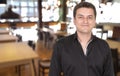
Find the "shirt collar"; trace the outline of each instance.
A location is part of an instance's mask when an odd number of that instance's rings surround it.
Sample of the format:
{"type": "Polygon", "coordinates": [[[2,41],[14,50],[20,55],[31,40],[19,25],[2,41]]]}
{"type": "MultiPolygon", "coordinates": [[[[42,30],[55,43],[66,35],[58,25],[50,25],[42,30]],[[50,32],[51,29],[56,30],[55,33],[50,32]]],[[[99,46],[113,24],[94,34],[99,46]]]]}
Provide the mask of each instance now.
{"type": "MultiPolygon", "coordinates": [[[[75,32],[74,36],[74,40],[78,40],[77,32],[75,32]]],[[[91,39],[93,41],[97,38],[92,34],[91,39]]]]}

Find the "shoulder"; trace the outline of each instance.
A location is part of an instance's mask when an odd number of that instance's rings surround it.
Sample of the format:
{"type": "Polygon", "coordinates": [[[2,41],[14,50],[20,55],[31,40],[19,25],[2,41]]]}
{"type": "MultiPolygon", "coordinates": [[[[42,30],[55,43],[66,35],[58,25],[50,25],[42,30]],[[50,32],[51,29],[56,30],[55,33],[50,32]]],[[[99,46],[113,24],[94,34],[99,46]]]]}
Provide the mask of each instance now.
{"type": "Polygon", "coordinates": [[[67,36],[60,39],[55,42],[58,44],[67,44],[72,43],[73,40],[74,42],[74,35],[76,34],[72,34],[72,35],[67,36]]]}
{"type": "Polygon", "coordinates": [[[107,42],[105,42],[107,41],[96,37],[94,37],[94,41],[98,44],[102,46],[107,46],[108,47],[109,46],[107,42]]]}
{"type": "Polygon", "coordinates": [[[55,48],[60,49],[70,47],[75,44],[73,44],[74,42],[74,35],[76,34],[72,34],[72,35],[67,36],[60,39],[55,42],[54,47],[55,48]]]}
{"type": "Polygon", "coordinates": [[[110,48],[108,43],[106,42],[107,41],[96,37],[93,41],[94,43],[94,47],[95,45],[96,49],[100,50],[101,53],[104,54],[106,53],[107,55],[110,51],[110,48]]]}

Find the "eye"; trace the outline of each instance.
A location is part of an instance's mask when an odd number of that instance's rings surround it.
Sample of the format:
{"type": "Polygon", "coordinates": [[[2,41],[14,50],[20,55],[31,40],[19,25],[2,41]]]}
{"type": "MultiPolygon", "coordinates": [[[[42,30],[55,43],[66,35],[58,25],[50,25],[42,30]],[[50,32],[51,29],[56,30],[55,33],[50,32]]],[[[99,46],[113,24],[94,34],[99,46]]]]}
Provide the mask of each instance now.
{"type": "Polygon", "coordinates": [[[78,16],[79,19],[82,19],[84,17],[82,16],[78,16]]]}
{"type": "Polygon", "coordinates": [[[93,16],[88,16],[88,19],[93,19],[93,16]]]}

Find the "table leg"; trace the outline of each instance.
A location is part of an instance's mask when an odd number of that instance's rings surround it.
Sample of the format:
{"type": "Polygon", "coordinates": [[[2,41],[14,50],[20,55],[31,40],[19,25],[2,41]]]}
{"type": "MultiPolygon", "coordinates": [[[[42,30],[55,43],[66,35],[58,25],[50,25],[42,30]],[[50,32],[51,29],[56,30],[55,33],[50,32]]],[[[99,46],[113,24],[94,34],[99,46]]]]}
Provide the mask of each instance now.
{"type": "Polygon", "coordinates": [[[32,76],[35,76],[35,67],[33,63],[33,60],[31,60],[30,63],[30,65],[32,76]]]}

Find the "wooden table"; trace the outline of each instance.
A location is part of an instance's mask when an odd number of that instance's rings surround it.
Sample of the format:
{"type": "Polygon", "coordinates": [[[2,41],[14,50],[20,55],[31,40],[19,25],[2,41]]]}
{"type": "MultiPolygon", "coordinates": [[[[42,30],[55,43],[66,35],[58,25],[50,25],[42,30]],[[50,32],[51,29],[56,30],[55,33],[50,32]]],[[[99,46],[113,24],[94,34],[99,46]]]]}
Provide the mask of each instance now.
{"type": "Polygon", "coordinates": [[[0,30],[0,35],[3,34],[9,34],[11,32],[8,30],[0,30]]]}
{"type": "Polygon", "coordinates": [[[15,42],[19,39],[15,36],[6,34],[2,34],[1,36],[0,34],[0,43],[3,42],[15,42]]]}
{"type": "Polygon", "coordinates": [[[32,64],[32,60],[38,57],[38,55],[32,50],[33,49],[29,47],[26,43],[21,42],[17,43],[19,42],[16,42],[12,43],[0,43],[0,68],[12,66],[16,66],[24,64],[29,64],[31,69],[32,76],[35,76],[33,62],[32,64]]]}
{"type": "Polygon", "coordinates": [[[120,54],[120,42],[112,40],[106,40],[110,47],[111,48],[117,48],[118,50],[119,56],[120,54]]]}

